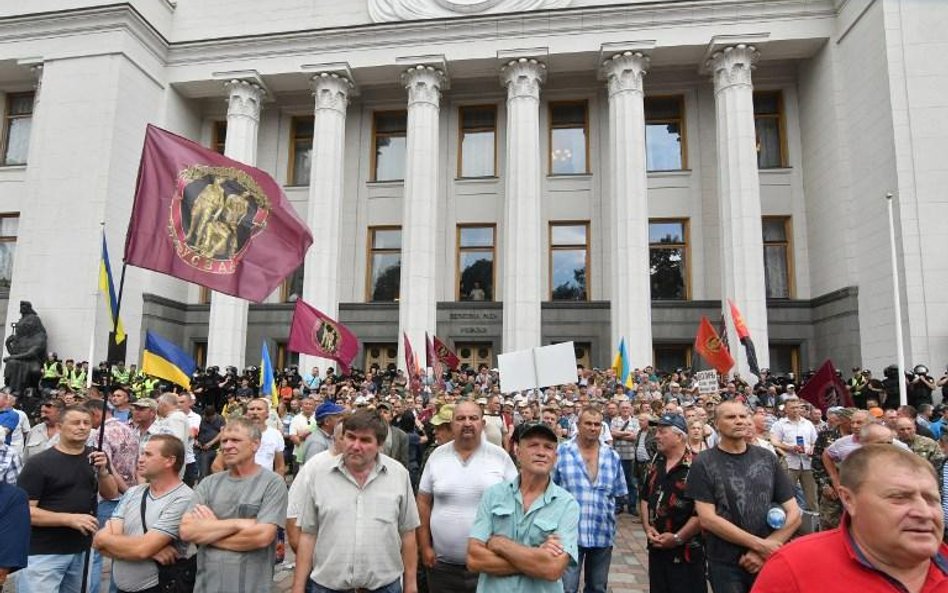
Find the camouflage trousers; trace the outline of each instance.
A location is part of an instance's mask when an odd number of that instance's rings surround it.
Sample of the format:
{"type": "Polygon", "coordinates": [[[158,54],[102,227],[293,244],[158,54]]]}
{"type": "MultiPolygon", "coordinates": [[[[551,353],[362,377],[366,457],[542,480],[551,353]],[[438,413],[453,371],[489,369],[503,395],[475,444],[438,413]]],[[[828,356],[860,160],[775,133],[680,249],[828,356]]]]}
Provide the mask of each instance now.
{"type": "Polygon", "coordinates": [[[843,509],[839,500],[833,500],[823,495],[820,501],[819,509],[820,515],[820,529],[824,531],[834,529],[839,526],[843,509]]]}

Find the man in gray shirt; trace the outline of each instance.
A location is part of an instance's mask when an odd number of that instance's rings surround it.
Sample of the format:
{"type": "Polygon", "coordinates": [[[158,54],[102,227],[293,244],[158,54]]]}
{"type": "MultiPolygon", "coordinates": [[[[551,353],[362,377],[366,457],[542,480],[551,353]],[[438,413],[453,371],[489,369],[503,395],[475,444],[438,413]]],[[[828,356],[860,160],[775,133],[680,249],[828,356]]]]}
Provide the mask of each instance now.
{"type": "Polygon", "coordinates": [[[179,527],[182,516],[189,506],[193,493],[180,479],[179,472],[185,460],[184,445],[173,435],[154,435],[145,445],[139,460],[140,474],[148,483],[129,489],[110,519],[94,538],[93,546],[103,554],[112,558],[112,577],[117,588],[124,592],[146,591],[159,586],[157,562],[166,565],[187,557],[188,545],[179,538],[179,527]],[[146,521],[143,527],[142,516],[146,521]]]}
{"type": "Polygon", "coordinates": [[[400,463],[380,453],[388,427],[375,411],[361,410],[343,419],[343,453],[316,468],[308,484],[308,495],[302,505],[300,521],[301,530],[292,593],[304,593],[310,580],[316,593],[358,590],[367,590],[376,593],[417,593],[417,556],[416,529],[420,523],[408,472],[400,463]]]}
{"type": "Polygon", "coordinates": [[[257,465],[254,458],[261,441],[261,430],[252,422],[242,417],[230,420],[221,432],[221,454],[227,471],[208,476],[196,487],[190,509],[184,516],[180,530],[182,538],[198,545],[197,576],[194,593],[268,593],[272,585],[277,529],[284,527],[287,502],[287,490],[283,478],[270,470],[257,465]]]}

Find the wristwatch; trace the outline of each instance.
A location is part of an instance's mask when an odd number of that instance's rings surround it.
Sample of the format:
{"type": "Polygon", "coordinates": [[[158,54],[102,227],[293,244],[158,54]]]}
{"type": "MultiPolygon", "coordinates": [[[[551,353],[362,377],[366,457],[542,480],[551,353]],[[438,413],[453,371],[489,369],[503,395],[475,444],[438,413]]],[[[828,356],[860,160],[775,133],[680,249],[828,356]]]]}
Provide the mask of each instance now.
{"type": "Polygon", "coordinates": [[[676,544],[680,546],[681,545],[683,545],[683,542],[679,536],[677,532],[673,534],[673,538],[676,544]]]}

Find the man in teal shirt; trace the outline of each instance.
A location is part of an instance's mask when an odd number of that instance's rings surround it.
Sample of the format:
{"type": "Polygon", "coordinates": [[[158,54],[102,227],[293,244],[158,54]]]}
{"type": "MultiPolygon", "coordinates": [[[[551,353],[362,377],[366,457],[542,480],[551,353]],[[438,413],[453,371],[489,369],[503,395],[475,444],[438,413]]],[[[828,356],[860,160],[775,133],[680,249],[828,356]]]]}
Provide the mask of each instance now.
{"type": "Polygon", "coordinates": [[[470,535],[467,557],[468,570],[480,573],[477,593],[563,593],[561,578],[569,566],[577,562],[579,506],[570,493],[553,483],[550,477],[556,462],[558,438],[547,425],[533,422],[522,425],[514,436],[521,475],[516,479],[494,485],[484,491],[470,535]]]}

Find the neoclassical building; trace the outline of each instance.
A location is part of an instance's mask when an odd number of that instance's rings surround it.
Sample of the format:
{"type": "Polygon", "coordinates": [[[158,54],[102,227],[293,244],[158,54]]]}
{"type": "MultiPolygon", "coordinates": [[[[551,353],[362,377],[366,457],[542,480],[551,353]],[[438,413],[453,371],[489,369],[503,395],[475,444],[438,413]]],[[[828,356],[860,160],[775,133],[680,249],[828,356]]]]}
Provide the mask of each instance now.
{"type": "MultiPolygon", "coordinates": [[[[465,362],[495,364],[500,353],[573,339],[584,364],[606,366],[622,336],[635,365],[698,366],[691,342],[702,314],[718,326],[727,298],[740,306],[764,366],[780,371],[807,369],[830,357],[842,368],[860,365],[877,370],[895,361],[895,300],[885,195],[892,193],[906,363],[925,363],[937,370],[948,360],[948,232],[948,165],[947,3],[919,0],[288,0],[278,2],[166,0],[34,0],[0,7],[0,106],[3,124],[0,167],[0,282],[5,304],[30,299],[48,327],[51,348],[64,357],[87,358],[92,340],[101,359],[110,321],[95,285],[103,222],[118,275],[146,123],[154,123],[272,174],[316,238],[303,266],[262,304],[252,304],[144,270],[127,268],[122,306],[130,363],[137,360],[145,329],[158,330],[208,364],[256,365],[264,340],[283,366],[297,359],[285,350],[293,301],[300,297],[350,326],[364,343],[357,365],[399,361],[403,331],[420,350],[427,330],[455,347],[465,362]]],[[[747,366],[730,320],[728,335],[742,371],[747,366]]],[[[18,318],[17,306],[7,306],[6,327],[18,318]]]]}

